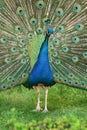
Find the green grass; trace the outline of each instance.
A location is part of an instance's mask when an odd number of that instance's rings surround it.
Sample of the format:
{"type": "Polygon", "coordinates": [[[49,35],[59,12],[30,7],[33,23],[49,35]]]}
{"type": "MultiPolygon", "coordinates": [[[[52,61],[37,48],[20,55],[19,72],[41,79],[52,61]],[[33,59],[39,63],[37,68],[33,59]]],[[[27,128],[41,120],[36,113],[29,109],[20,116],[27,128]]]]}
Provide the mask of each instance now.
{"type": "MultiPolygon", "coordinates": [[[[85,91],[72,88],[70,88],[64,85],[58,84],[57,84],[53,87],[49,88],[48,105],[49,112],[47,113],[45,113],[39,112],[35,113],[31,111],[36,107],[37,99],[37,94],[35,90],[28,90],[28,89],[23,87],[23,86],[16,87],[12,89],[5,91],[0,92],[0,130],[5,130],[5,126],[7,122],[11,117],[11,109],[14,108],[16,109],[15,118],[19,121],[17,122],[22,122],[26,123],[33,120],[40,121],[44,120],[47,117],[54,119],[55,119],[62,116],[67,115],[65,116],[70,116],[71,114],[77,117],[78,119],[85,118],[87,117],[87,92],[85,91]]],[[[44,89],[42,89],[41,92],[41,102],[42,100],[41,106],[44,107],[44,89]]]]}

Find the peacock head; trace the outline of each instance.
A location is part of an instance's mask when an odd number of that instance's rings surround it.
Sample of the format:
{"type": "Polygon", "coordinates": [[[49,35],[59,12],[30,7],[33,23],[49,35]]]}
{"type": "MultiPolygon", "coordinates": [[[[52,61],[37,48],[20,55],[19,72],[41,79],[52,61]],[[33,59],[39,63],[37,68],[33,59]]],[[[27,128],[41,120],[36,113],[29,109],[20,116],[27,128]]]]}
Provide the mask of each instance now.
{"type": "Polygon", "coordinates": [[[47,29],[47,33],[45,34],[49,37],[52,33],[53,35],[53,28],[52,27],[48,27],[47,29]]]}

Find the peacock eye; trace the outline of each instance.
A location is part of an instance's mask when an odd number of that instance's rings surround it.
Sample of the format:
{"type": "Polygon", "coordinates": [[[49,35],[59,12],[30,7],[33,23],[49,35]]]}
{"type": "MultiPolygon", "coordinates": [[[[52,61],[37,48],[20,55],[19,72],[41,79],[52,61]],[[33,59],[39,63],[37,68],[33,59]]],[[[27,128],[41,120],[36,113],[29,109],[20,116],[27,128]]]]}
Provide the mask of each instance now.
{"type": "Polygon", "coordinates": [[[37,24],[37,20],[35,18],[31,18],[30,21],[31,25],[35,26],[37,24]]]}
{"type": "Polygon", "coordinates": [[[80,60],[78,58],[77,56],[73,56],[72,59],[73,62],[76,63],[80,60]]]}
{"type": "Polygon", "coordinates": [[[10,76],[6,79],[9,81],[13,80],[12,79],[12,77],[10,76]]]}
{"type": "Polygon", "coordinates": [[[0,9],[3,9],[3,5],[4,4],[0,3],[0,9]]]}
{"type": "Polygon", "coordinates": [[[57,28],[57,32],[62,32],[64,30],[64,26],[58,26],[57,28]]]}
{"type": "Polygon", "coordinates": [[[59,47],[60,45],[60,40],[58,39],[54,39],[53,41],[53,45],[55,45],[59,47]]]}
{"type": "Polygon", "coordinates": [[[24,15],[24,11],[22,7],[18,7],[17,10],[17,14],[22,15],[20,16],[24,15]]]}
{"type": "Polygon", "coordinates": [[[80,41],[79,37],[75,36],[76,37],[72,37],[72,42],[74,43],[78,43],[80,41]]]}
{"type": "Polygon", "coordinates": [[[77,13],[81,11],[81,5],[79,4],[75,4],[73,7],[73,11],[77,13]]]}
{"type": "Polygon", "coordinates": [[[16,80],[13,76],[11,79],[12,84],[15,84],[16,82],[16,80]]]}
{"type": "Polygon", "coordinates": [[[43,31],[42,28],[37,28],[37,32],[38,34],[42,34],[43,31]]]}
{"type": "Polygon", "coordinates": [[[70,79],[68,83],[70,85],[72,85],[72,81],[70,79]]]}
{"type": "Polygon", "coordinates": [[[69,78],[73,78],[74,76],[74,74],[70,72],[68,75],[69,75],[69,78]]]}
{"type": "Polygon", "coordinates": [[[23,56],[27,56],[28,54],[28,53],[25,49],[23,52],[23,56]]]}
{"type": "Polygon", "coordinates": [[[43,18],[42,22],[43,22],[44,25],[48,25],[50,23],[50,19],[48,18],[43,18]]]}
{"type": "Polygon", "coordinates": [[[56,72],[55,74],[54,72],[54,77],[57,78],[59,78],[59,74],[56,72]]]}
{"type": "Polygon", "coordinates": [[[17,48],[16,47],[12,47],[11,50],[12,52],[16,52],[17,50],[17,48]]]}
{"type": "Polygon", "coordinates": [[[26,59],[22,59],[21,62],[23,64],[24,64],[28,61],[26,59]]]}
{"type": "Polygon", "coordinates": [[[8,58],[5,58],[5,61],[7,64],[11,62],[11,58],[10,57],[6,57],[8,58]]]}
{"type": "Polygon", "coordinates": [[[26,46],[26,40],[25,39],[21,39],[20,42],[20,44],[24,46],[25,44],[26,46]]]}
{"type": "Polygon", "coordinates": [[[62,16],[63,14],[64,13],[62,8],[57,8],[55,14],[57,16],[62,16]]]}
{"type": "Polygon", "coordinates": [[[27,73],[23,73],[22,76],[22,78],[27,78],[28,76],[28,74],[27,73]]]}
{"type": "Polygon", "coordinates": [[[7,37],[3,37],[2,39],[1,37],[1,42],[3,43],[7,43],[8,39],[7,41],[7,37]]]}
{"type": "Polygon", "coordinates": [[[87,52],[85,52],[81,55],[83,55],[83,57],[87,59],[87,52]]]}
{"type": "Polygon", "coordinates": [[[85,81],[82,81],[81,84],[82,87],[86,86],[85,85],[85,81]]]}
{"type": "Polygon", "coordinates": [[[58,66],[61,62],[60,61],[60,60],[61,59],[56,59],[55,62],[58,66]]]}
{"type": "Polygon", "coordinates": [[[64,84],[65,82],[66,84],[67,80],[66,76],[63,80],[64,84]]]}
{"type": "Polygon", "coordinates": [[[4,89],[8,88],[7,87],[6,84],[3,84],[1,88],[4,89]]]}
{"type": "Polygon", "coordinates": [[[33,33],[29,33],[28,36],[29,39],[32,39],[33,35],[33,33]]]}
{"type": "Polygon", "coordinates": [[[78,81],[75,81],[74,84],[75,85],[77,86],[79,83],[78,81]]]}
{"type": "Polygon", "coordinates": [[[20,33],[23,31],[21,27],[17,25],[16,27],[15,25],[15,30],[20,33]]]}
{"type": "Polygon", "coordinates": [[[69,51],[68,47],[64,46],[62,48],[63,52],[68,52],[69,51]]]}
{"type": "Polygon", "coordinates": [[[80,31],[84,29],[84,25],[80,24],[81,23],[77,23],[75,26],[75,28],[79,31],[80,31]]]}
{"type": "Polygon", "coordinates": [[[45,3],[41,0],[39,0],[36,4],[37,8],[39,9],[43,9],[45,7],[45,3]]]}

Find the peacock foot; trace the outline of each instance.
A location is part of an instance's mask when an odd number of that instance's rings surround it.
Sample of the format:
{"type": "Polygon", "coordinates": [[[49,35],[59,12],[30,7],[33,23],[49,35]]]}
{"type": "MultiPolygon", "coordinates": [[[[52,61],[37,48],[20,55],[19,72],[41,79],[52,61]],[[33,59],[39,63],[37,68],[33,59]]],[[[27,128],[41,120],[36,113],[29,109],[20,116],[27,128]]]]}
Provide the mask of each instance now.
{"type": "Polygon", "coordinates": [[[42,108],[40,107],[35,107],[37,108],[32,111],[34,112],[38,112],[42,110],[42,108]]]}
{"type": "Polygon", "coordinates": [[[45,109],[41,112],[46,113],[48,112],[48,109],[45,109]]]}

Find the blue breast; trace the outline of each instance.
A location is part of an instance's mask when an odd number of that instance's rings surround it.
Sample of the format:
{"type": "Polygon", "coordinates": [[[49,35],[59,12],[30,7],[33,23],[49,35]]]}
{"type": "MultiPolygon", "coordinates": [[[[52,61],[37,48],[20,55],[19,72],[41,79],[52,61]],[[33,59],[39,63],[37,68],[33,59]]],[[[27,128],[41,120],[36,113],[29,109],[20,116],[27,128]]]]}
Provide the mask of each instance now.
{"type": "Polygon", "coordinates": [[[47,35],[41,47],[39,55],[37,61],[34,66],[30,74],[29,73],[28,82],[28,86],[31,87],[38,84],[38,83],[42,83],[46,86],[50,86],[54,84],[53,77],[53,75],[49,64],[48,53],[48,38],[47,35]]]}

